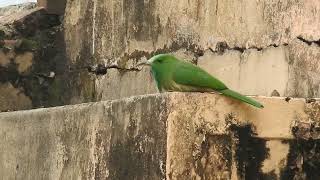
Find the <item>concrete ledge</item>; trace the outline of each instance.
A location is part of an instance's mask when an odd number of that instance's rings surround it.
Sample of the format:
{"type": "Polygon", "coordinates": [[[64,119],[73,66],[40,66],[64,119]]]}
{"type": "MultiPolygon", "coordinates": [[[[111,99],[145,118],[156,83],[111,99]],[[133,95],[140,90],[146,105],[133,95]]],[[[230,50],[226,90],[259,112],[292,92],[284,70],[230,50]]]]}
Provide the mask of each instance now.
{"type": "Polygon", "coordinates": [[[124,179],[127,177],[134,177],[137,179],[160,179],[165,177],[166,124],[166,113],[161,104],[164,98],[159,96],[151,96],[134,98],[118,101],[83,104],[71,106],[15,112],[16,113],[1,113],[0,122],[1,125],[0,130],[1,143],[0,152],[0,173],[3,179],[10,179],[15,177],[18,179],[104,179],[108,177],[112,179],[124,179]]]}
{"type": "Polygon", "coordinates": [[[318,101],[310,100],[306,103],[304,99],[292,99],[287,102],[284,98],[256,98],[266,106],[262,110],[219,95],[200,93],[167,93],[144,96],[140,96],[119,100],[35,110],[0,113],[0,173],[4,179],[16,178],[21,179],[126,179],[130,178],[141,179],[163,179],[224,178],[228,179],[268,177],[280,178],[289,177],[317,177],[318,166],[312,166],[307,163],[313,159],[313,163],[318,164],[317,149],[312,151],[307,148],[317,148],[318,136],[317,124],[319,117],[320,108],[318,101]]]}

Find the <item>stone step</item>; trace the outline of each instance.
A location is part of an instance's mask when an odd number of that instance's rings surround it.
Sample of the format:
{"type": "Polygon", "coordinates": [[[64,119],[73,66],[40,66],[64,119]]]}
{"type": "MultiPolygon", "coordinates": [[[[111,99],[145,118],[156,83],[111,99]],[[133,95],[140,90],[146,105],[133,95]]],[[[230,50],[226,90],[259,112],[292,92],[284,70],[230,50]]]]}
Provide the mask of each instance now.
{"type": "Polygon", "coordinates": [[[197,93],[165,93],[140,96],[117,100],[22,111],[0,113],[0,173],[3,179],[158,179],[246,179],[273,178],[277,179],[296,178],[311,178],[320,177],[318,169],[319,159],[319,130],[318,123],[320,108],[318,101],[312,99],[306,100],[300,99],[257,97],[256,99],[264,104],[265,109],[259,109],[217,94],[197,93]]]}

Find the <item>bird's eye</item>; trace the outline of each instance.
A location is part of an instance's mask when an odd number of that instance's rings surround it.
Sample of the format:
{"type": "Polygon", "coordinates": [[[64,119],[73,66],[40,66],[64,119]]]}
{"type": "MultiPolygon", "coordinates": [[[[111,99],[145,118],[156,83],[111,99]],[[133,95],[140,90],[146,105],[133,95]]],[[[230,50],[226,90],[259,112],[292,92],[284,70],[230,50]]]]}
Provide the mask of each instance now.
{"type": "Polygon", "coordinates": [[[164,61],[162,59],[158,59],[158,62],[161,63],[164,61]]]}

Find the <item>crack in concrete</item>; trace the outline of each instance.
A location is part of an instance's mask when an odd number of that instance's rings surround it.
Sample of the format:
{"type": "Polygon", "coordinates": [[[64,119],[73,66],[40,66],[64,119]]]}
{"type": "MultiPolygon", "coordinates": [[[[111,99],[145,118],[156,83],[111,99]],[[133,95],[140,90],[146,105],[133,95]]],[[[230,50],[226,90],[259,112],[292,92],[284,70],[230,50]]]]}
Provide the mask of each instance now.
{"type": "Polygon", "coordinates": [[[96,6],[97,2],[95,1],[93,1],[93,7],[94,5],[93,9],[92,14],[93,12],[92,17],[92,24],[93,22],[92,29],[92,55],[96,54],[95,53],[95,38],[96,40],[95,36],[95,32],[96,20],[96,14],[97,4],[96,6]]]}
{"type": "Polygon", "coordinates": [[[261,51],[268,48],[273,47],[285,46],[289,45],[287,43],[279,44],[280,45],[275,44],[271,44],[265,47],[258,47],[254,46],[248,47],[243,47],[237,46],[231,47],[225,42],[218,42],[215,50],[210,47],[208,49],[213,53],[219,53],[217,54],[221,55],[227,50],[239,51],[239,52],[243,53],[247,50],[254,49],[258,51],[261,51]]]}
{"type": "MultiPolygon", "coordinates": [[[[138,60],[144,57],[149,58],[156,54],[165,53],[171,53],[185,48],[188,51],[194,53],[194,58],[192,59],[192,63],[197,64],[198,58],[204,55],[204,50],[200,48],[195,44],[188,45],[184,44],[173,43],[170,47],[165,46],[150,52],[144,51],[139,51],[137,50],[130,54],[126,54],[121,58],[130,59],[134,59],[138,60]]],[[[216,43],[216,49],[209,47],[208,49],[213,53],[217,53],[220,55],[224,54],[226,50],[237,51],[243,54],[247,50],[253,49],[259,51],[272,47],[288,46],[288,43],[276,44],[270,44],[264,47],[250,46],[252,47],[245,47],[237,46],[231,47],[224,41],[216,43]]],[[[107,74],[107,69],[115,69],[126,72],[131,71],[139,72],[141,69],[134,67],[129,68],[121,67],[117,65],[113,65],[93,64],[95,65],[84,66],[86,67],[75,68],[69,71],[75,71],[85,69],[90,73],[97,75],[103,75],[107,74]]],[[[320,46],[320,39],[317,41],[311,41],[299,36],[297,39],[309,45],[315,44],[320,46]]]]}
{"type": "Polygon", "coordinates": [[[115,65],[110,65],[112,66],[106,66],[107,69],[116,69],[124,71],[141,71],[141,69],[133,67],[129,68],[125,68],[119,67],[115,65]]]}
{"type": "Polygon", "coordinates": [[[131,59],[135,59],[137,60],[143,58],[141,57],[145,57],[148,59],[155,55],[160,54],[169,53],[173,53],[178,51],[184,49],[187,51],[192,52],[196,58],[204,55],[204,50],[199,47],[198,45],[185,42],[177,43],[179,42],[173,42],[170,46],[164,45],[164,47],[155,49],[155,50],[148,52],[149,51],[144,51],[136,50],[129,54],[127,53],[122,57],[120,58],[131,59]]]}
{"type": "MultiPolygon", "coordinates": [[[[222,42],[218,42],[216,45],[216,49],[210,48],[212,47],[207,48],[213,53],[217,53],[220,55],[225,54],[223,53],[227,50],[239,51],[237,52],[243,53],[247,50],[254,49],[258,51],[261,51],[268,48],[273,47],[287,46],[289,45],[288,43],[276,44],[270,44],[265,47],[256,47],[258,46],[245,47],[237,46],[231,47],[226,43],[228,42],[223,41],[222,42]]],[[[305,43],[310,46],[310,45],[314,44],[318,46],[320,46],[320,39],[318,40],[308,40],[302,37],[303,36],[298,36],[297,39],[305,43]]]]}
{"type": "Polygon", "coordinates": [[[218,0],[216,1],[216,5],[215,14],[218,15],[218,10],[219,4],[218,0]]]}
{"type": "Polygon", "coordinates": [[[85,69],[90,73],[97,75],[103,75],[107,74],[107,70],[110,69],[116,69],[120,71],[128,72],[129,71],[133,71],[138,72],[142,70],[140,69],[135,67],[127,68],[120,67],[117,65],[109,65],[97,64],[93,64],[95,65],[91,65],[75,68],[69,68],[69,72],[77,72],[85,70],[85,69]]]}
{"type": "Polygon", "coordinates": [[[303,36],[298,36],[297,39],[305,43],[310,46],[310,45],[315,44],[318,46],[320,46],[320,39],[318,40],[308,40],[302,37],[303,36]]]}
{"type": "MultiPolygon", "coordinates": [[[[197,64],[198,58],[204,55],[204,50],[198,47],[196,49],[196,44],[186,46],[185,44],[182,45],[174,44],[170,47],[165,46],[162,48],[160,48],[153,51],[152,52],[140,51],[137,50],[130,54],[126,54],[123,58],[130,59],[140,59],[143,57],[149,58],[156,54],[163,53],[168,53],[177,51],[184,48],[188,51],[192,52],[194,54],[194,58],[192,59],[192,63],[197,64]]],[[[70,69],[69,72],[81,71],[85,69],[90,73],[97,75],[103,75],[107,74],[107,69],[115,69],[126,72],[131,71],[139,72],[141,69],[134,67],[129,68],[121,67],[117,65],[113,65],[93,64],[95,65],[90,65],[82,67],[70,69]]],[[[238,46],[230,47],[225,41],[217,42],[216,49],[208,48],[212,53],[217,53],[220,55],[224,54],[226,50],[237,51],[243,54],[247,50],[254,49],[258,51],[261,51],[268,48],[273,47],[287,46],[289,43],[277,44],[271,44],[265,47],[255,47],[257,46],[245,47],[238,46]]],[[[309,45],[315,44],[320,46],[320,39],[317,41],[311,41],[299,36],[297,39],[309,45]]]]}

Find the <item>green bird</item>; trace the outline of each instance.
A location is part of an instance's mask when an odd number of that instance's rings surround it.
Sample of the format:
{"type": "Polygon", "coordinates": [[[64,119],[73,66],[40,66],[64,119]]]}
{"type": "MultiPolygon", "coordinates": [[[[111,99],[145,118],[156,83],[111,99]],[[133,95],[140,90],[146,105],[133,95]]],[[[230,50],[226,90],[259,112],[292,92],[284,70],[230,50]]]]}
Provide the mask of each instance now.
{"type": "Polygon", "coordinates": [[[241,94],[229,89],[225,84],[216,78],[211,75],[207,72],[194,64],[177,59],[175,56],[168,54],[160,54],[154,56],[147,61],[141,63],[136,66],[147,65],[151,66],[151,71],[154,79],[156,83],[157,87],[160,92],[168,91],[170,92],[174,91],[185,92],[218,92],[226,96],[228,96],[247,103],[259,108],[263,108],[264,106],[251,98],[241,95],[241,94]]]}

